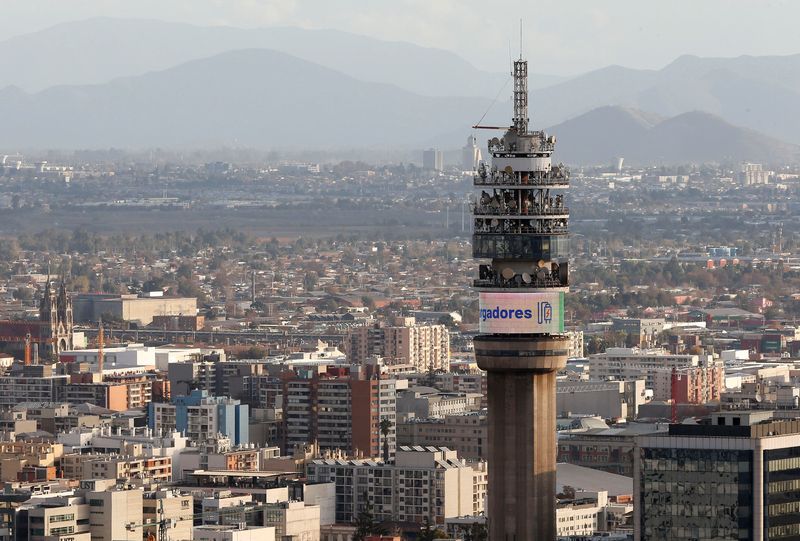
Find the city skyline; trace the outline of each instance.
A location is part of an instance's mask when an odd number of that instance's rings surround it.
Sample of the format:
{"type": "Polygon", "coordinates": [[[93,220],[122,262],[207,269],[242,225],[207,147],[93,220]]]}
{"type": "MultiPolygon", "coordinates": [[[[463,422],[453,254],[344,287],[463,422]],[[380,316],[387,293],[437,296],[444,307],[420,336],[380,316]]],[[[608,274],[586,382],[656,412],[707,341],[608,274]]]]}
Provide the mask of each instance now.
{"type": "Polygon", "coordinates": [[[0,27],[0,164],[0,541],[790,541],[800,539],[800,112],[800,58],[792,39],[800,5],[784,0],[640,2],[398,0],[392,3],[361,0],[79,0],[7,0],[0,27]]]}

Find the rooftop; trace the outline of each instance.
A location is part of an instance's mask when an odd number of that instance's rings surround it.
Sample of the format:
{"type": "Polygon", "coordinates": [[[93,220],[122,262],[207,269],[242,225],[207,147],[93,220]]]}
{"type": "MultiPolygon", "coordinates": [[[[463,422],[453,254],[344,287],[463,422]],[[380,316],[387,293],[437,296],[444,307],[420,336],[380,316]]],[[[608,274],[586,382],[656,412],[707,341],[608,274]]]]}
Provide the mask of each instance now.
{"type": "Polygon", "coordinates": [[[559,490],[566,486],[570,486],[577,490],[590,492],[607,491],[610,497],[633,494],[633,478],[566,463],[558,463],[557,468],[557,486],[559,490]]]}

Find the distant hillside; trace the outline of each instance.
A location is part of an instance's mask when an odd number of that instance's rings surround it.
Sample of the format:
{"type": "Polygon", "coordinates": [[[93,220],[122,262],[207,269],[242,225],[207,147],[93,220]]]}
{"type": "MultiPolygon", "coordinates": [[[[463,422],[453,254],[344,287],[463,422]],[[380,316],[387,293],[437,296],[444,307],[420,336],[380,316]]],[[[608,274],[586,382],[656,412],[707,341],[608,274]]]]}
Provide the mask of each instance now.
{"type": "Polygon", "coordinates": [[[627,164],[664,164],[693,162],[754,161],[772,163],[796,162],[800,157],[800,146],[786,143],[746,128],[737,127],[714,115],[701,112],[689,112],[664,120],[635,110],[618,107],[601,107],[547,130],[558,137],[556,158],[568,163],[581,164],[610,164],[615,156],[625,157],[627,164]]]}
{"type": "MultiPolygon", "coordinates": [[[[0,92],[0,146],[7,148],[67,148],[234,146],[293,149],[389,148],[394,147],[418,148],[422,140],[453,147],[462,145],[472,124],[488,106],[489,100],[478,98],[443,98],[420,96],[390,85],[363,82],[330,69],[279,52],[263,50],[246,50],[225,53],[206,59],[192,61],[171,69],[96,85],[54,87],[32,95],[10,87],[0,92]],[[459,129],[458,139],[445,135],[459,129]]],[[[499,115],[506,116],[508,112],[498,105],[499,115]]]]}
{"type": "Polygon", "coordinates": [[[681,57],[661,70],[638,70],[612,66],[591,72],[550,87],[532,91],[530,97],[538,121],[545,125],[552,125],[602,106],[620,106],[641,109],[669,117],[692,111],[704,111],[717,115],[734,124],[754,129],[785,140],[800,143],[800,124],[796,120],[800,115],[800,55],[787,56],[720,58],[681,57]]]}
{"type": "MultiPolygon", "coordinates": [[[[234,50],[257,48],[276,50],[325,66],[364,81],[388,83],[422,95],[439,96],[473,96],[494,97],[508,77],[500,65],[497,73],[483,72],[452,52],[401,42],[390,42],[333,30],[309,30],[294,28],[241,29],[228,27],[199,27],[186,24],[146,20],[97,18],[62,24],[37,32],[0,41],[0,56],[3,60],[3,68],[0,72],[0,87],[14,85],[31,92],[57,85],[76,85],[104,83],[118,77],[141,75],[147,72],[167,69],[191,60],[199,59],[234,50]]],[[[531,74],[531,89],[563,80],[557,77],[531,74]]]]}

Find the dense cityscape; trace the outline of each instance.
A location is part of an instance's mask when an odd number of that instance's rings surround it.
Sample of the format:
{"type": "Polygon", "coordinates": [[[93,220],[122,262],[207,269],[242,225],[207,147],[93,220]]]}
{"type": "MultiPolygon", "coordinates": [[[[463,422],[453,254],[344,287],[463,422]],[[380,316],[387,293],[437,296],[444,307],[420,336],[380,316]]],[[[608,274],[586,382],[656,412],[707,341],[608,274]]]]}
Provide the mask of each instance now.
{"type": "MultiPolygon", "coordinates": [[[[540,101],[572,93],[592,72],[574,78],[534,73],[524,49],[512,60],[505,87],[497,74],[462,65],[441,50],[350,35],[347,46],[318,30],[282,29],[269,47],[240,35],[207,72],[209,59],[45,85],[43,74],[21,71],[24,90],[9,86],[0,93],[0,541],[545,541],[800,540],[800,148],[791,141],[793,129],[772,118],[763,125],[712,120],[702,110],[645,112],[658,93],[628,73],[608,85],[638,89],[630,104],[621,95],[558,119],[565,103],[540,101]],[[264,124],[257,84],[252,94],[239,90],[251,124],[223,109],[197,124],[196,81],[174,75],[200,66],[205,86],[283,50],[267,72],[308,71],[314,54],[296,44],[295,30],[308,39],[328,39],[332,58],[373,47],[397,66],[362,82],[358,64],[373,69],[377,63],[365,56],[331,65],[351,79],[313,72],[314,89],[331,104],[312,104],[319,123],[308,135],[308,149],[274,110],[275,125],[264,124]],[[142,90],[187,93],[155,135],[149,116],[109,132],[98,126],[117,105],[101,96],[109,88],[130,113],[155,98],[142,90]],[[370,124],[371,91],[388,115],[374,145],[350,139],[324,146],[325,130],[339,128],[334,82],[362,109],[351,110],[346,126],[354,132],[370,124]],[[447,84],[446,70],[411,79],[392,46],[427,66],[451,66],[453,79],[473,77],[474,93],[424,95],[423,87],[447,84]],[[87,106],[86,133],[77,130],[63,112],[78,115],[87,106]],[[45,116],[59,129],[39,141],[37,123],[45,116]],[[431,126],[468,114],[435,138],[431,126]]],[[[166,27],[152,41],[175,56],[186,28],[166,27]]],[[[73,23],[115,35],[125,56],[123,19],[73,23]]],[[[300,84],[285,95],[287,115],[306,98],[300,84]]],[[[699,80],[740,59],[695,59],[711,65],[699,80]]],[[[764,81],[771,72],[749,56],[746,63],[764,81]]]]}
{"type": "MultiPolygon", "coordinates": [[[[485,539],[488,460],[487,375],[476,366],[472,345],[479,319],[470,237],[475,203],[466,199],[473,175],[463,168],[373,167],[366,164],[263,164],[260,168],[215,162],[197,166],[127,165],[73,165],[58,166],[56,174],[22,156],[3,167],[2,192],[9,218],[31,212],[81,215],[87,225],[117,205],[116,214],[150,212],[152,233],[104,232],[93,226],[55,229],[52,221],[2,241],[4,375],[0,380],[4,438],[0,475],[8,488],[6,525],[9,538],[49,536],[68,531],[78,537],[209,539],[223,531],[274,528],[277,535],[303,539],[347,539],[383,531],[423,537],[428,530],[457,539],[485,539]],[[351,202],[355,218],[334,235],[302,234],[307,224],[287,222],[279,237],[266,237],[246,226],[168,231],[178,214],[209,211],[222,190],[215,174],[272,196],[253,196],[247,209],[220,203],[232,222],[246,224],[251,208],[267,216],[273,212],[332,212],[300,197],[276,201],[283,184],[305,194],[313,189],[351,202]],[[430,189],[423,220],[370,231],[356,221],[377,209],[399,207],[430,189]],[[157,167],[175,195],[155,197],[132,179],[151,176],[157,167]],[[106,533],[85,518],[110,512],[106,533]],[[131,199],[104,200],[103,192],[130,193],[131,199]],[[386,185],[404,185],[403,193],[387,193],[386,185]]],[[[758,175],[711,166],[637,169],[613,166],[573,171],[569,203],[573,227],[571,287],[565,303],[569,361],[557,374],[557,535],[572,540],[593,535],[624,539],[633,533],[636,501],[651,493],[646,465],[681,445],[700,446],[704,438],[726,436],[734,443],[768,421],[787,431],[799,403],[795,361],[800,345],[796,332],[798,264],[793,253],[797,237],[789,197],[799,182],[793,168],[777,166],[758,175]],[[716,424],[742,423],[742,427],[709,434],[706,417],[716,424]]]]}

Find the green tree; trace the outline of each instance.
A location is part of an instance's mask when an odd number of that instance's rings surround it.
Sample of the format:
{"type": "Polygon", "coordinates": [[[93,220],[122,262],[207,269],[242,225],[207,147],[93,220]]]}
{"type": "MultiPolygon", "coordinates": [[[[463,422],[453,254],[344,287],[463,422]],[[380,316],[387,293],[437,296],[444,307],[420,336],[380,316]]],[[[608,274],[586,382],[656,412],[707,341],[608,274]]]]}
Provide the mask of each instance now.
{"type": "Polygon", "coordinates": [[[24,287],[20,287],[13,291],[13,296],[16,300],[25,301],[32,300],[33,296],[31,289],[24,287]]]}
{"type": "Polygon", "coordinates": [[[162,290],[166,283],[162,276],[153,276],[142,285],[142,290],[146,292],[162,290]]]}
{"type": "Polygon", "coordinates": [[[365,510],[359,513],[353,523],[355,530],[353,537],[353,541],[362,541],[367,537],[373,535],[387,535],[388,531],[377,521],[372,513],[371,507],[368,506],[365,510]]]}
{"type": "Polygon", "coordinates": [[[267,355],[267,351],[265,348],[258,346],[253,346],[242,352],[242,358],[249,359],[264,359],[267,355]]]}
{"type": "Polygon", "coordinates": [[[179,279],[183,278],[184,279],[191,280],[193,274],[193,270],[191,265],[187,263],[183,263],[176,269],[176,277],[179,279]]]}
{"type": "Polygon", "coordinates": [[[379,425],[381,433],[383,437],[383,458],[384,462],[389,462],[389,450],[388,437],[390,429],[392,425],[391,421],[385,418],[381,420],[379,425]]]}
{"type": "Polygon", "coordinates": [[[16,240],[1,239],[0,242],[0,261],[11,262],[15,261],[19,258],[20,252],[19,246],[16,240]]]}
{"type": "Polygon", "coordinates": [[[437,528],[431,523],[431,522],[428,516],[424,517],[422,526],[418,537],[418,541],[433,541],[437,539],[443,539],[448,538],[446,534],[437,528]]]}
{"type": "Polygon", "coordinates": [[[460,529],[463,535],[463,541],[488,541],[488,533],[486,525],[478,522],[476,522],[468,526],[461,526],[460,529]]]}
{"type": "Polygon", "coordinates": [[[317,285],[319,280],[319,276],[317,272],[313,271],[310,271],[304,274],[303,282],[304,288],[307,292],[315,289],[317,285]]]}

